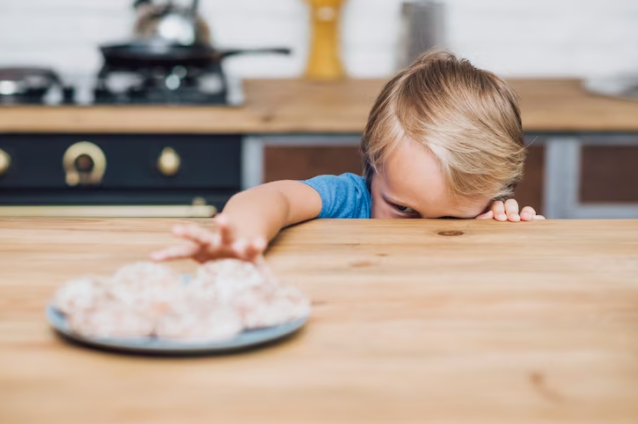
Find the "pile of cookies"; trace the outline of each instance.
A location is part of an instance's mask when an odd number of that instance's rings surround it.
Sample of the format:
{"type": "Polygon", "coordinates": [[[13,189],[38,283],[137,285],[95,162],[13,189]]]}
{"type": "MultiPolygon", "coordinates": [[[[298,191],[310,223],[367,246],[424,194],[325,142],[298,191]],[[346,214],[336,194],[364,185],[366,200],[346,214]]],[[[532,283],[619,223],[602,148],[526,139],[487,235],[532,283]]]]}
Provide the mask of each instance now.
{"type": "Polygon", "coordinates": [[[69,281],[55,293],[53,306],[64,314],[72,331],[87,337],[101,338],[154,337],[166,340],[188,342],[210,342],[227,340],[246,330],[273,326],[305,317],[309,314],[310,306],[307,298],[295,288],[280,284],[265,271],[251,263],[233,259],[226,259],[209,262],[200,266],[192,280],[186,283],[168,266],[150,262],[139,262],[122,267],[111,277],[83,277],[69,281]]]}

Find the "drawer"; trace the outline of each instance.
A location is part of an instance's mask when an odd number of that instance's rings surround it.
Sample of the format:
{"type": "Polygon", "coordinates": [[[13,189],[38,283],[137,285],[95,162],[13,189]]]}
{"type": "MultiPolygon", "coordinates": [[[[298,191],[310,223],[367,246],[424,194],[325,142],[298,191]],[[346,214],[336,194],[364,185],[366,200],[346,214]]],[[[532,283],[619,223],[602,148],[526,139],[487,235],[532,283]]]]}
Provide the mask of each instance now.
{"type": "Polygon", "coordinates": [[[10,168],[0,178],[0,190],[41,189],[55,189],[67,193],[76,191],[84,196],[88,194],[87,189],[105,192],[115,190],[140,191],[151,194],[153,190],[172,191],[177,189],[210,190],[220,189],[234,191],[239,190],[241,174],[241,135],[149,135],[127,134],[114,135],[96,134],[69,134],[41,135],[5,134],[0,136],[0,148],[11,157],[10,168]],[[105,159],[105,171],[99,184],[83,187],[79,186],[71,187],[67,184],[63,158],[70,146],[82,141],[87,141],[99,147],[105,159]],[[165,148],[171,148],[179,157],[179,170],[172,176],[164,176],[158,167],[158,160],[165,148]]]}

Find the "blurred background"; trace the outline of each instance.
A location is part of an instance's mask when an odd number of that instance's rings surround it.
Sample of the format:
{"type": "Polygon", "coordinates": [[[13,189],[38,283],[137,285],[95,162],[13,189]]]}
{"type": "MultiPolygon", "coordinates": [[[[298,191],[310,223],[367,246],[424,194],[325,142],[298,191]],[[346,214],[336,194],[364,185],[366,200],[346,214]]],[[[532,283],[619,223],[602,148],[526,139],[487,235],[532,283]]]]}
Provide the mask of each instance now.
{"type": "MultiPolygon", "coordinates": [[[[591,77],[638,69],[638,2],[631,0],[612,0],[604,2],[589,0],[443,0],[447,46],[456,53],[505,77],[591,77]]],[[[21,0],[13,2],[4,0],[0,6],[0,64],[5,65],[21,63],[50,66],[66,74],[96,73],[102,63],[97,48],[99,44],[130,38],[136,17],[130,0],[21,0]]],[[[237,57],[227,62],[228,71],[244,78],[294,78],[303,75],[310,43],[309,4],[301,0],[200,0],[200,13],[210,26],[213,42],[220,47],[253,47],[288,46],[293,51],[289,57],[237,57]]],[[[348,75],[354,78],[383,78],[391,76],[396,70],[397,52],[401,45],[402,24],[401,13],[403,0],[350,0],[343,3],[341,30],[341,56],[348,75]]],[[[174,0],[178,4],[190,5],[190,0],[174,0]]]]}
{"type": "Polygon", "coordinates": [[[633,75],[638,75],[638,2],[632,0],[593,1],[589,0],[446,0],[436,1],[372,0],[203,0],[199,1],[67,0],[22,0],[0,2],[0,123],[0,207],[7,214],[135,214],[150,215],[209,214],[237,190],[275,179],[301,179],[324,173],[361,172],[357,143],[370,105],[385,81],[427,47],[442,46],[524,87],[523,106],[529,101],[555,103],[554,94],[542,81],[551,81],[560,93],[564,86],[592,102],[581,128],[573,122],[534,126],[528,133],[531,145],[526,176],[517,193],[518,200],[557,218],[638,217],[638,172],[635,165],[638,159],[638,113],[633,98],[638,92],[633,75]],[[347,93],[359,93],[351,123],[336,124],[330,109],[347,93]],[[278,122],[285,114],[284,101],[301,105],[306,97],[313,105],[314,121],[278,122]],[[603,125],[586,124],[590,116],[621,115],[625,121],[607,119],[603,125]],[[203,123],[203,108],[209,109],[210,124],[203,123]],[[264,128],[253,123],[258,112],[264,128]]]}

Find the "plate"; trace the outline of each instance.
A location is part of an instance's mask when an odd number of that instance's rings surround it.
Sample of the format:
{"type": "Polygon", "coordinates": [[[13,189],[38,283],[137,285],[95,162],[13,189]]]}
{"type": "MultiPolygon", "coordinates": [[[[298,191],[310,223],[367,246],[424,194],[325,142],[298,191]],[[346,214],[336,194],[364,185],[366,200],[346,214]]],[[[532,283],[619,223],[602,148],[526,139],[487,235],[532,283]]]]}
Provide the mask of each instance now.
{"type": "Polygon", "coordinates": [[[81,343],[101,348],[135,353],[174,354],[219,353],[255,347],[287,337],[302,328],[307,321],[308,317],[288,322],[277,326],[251,330],[246,330],[227,340],[215,342],[195,342],[191,343],[167,341],[153,337],[127,338],[99,338],[87,337],[72,331],[69,327],[65,315],[50,304],[46,310],[46,317],[51,326],[65,337],[81,343]]]}
{"type": "MultiPolygon", "coordinates": [[[[279,340],[291,335],[303,327],[308,320],[308,316],[276,326],[250,330],[245,330],[234,337],[223,341],[209,342],[178,342],[165,340],[154,337],[124,338],[97,338],[84,336],[71,330],[64,314],[52,305],[48,305],[46,311],[46,316],[49,323],[56,331],[69,339],[88,345],[105,349],[134,353],[163,354],[169,355],[190,354],[220,353],[251,348],[279,340]]],[[[188,284],[192,278],[188,273],[180,275],[182,284],[188,284]]]]}

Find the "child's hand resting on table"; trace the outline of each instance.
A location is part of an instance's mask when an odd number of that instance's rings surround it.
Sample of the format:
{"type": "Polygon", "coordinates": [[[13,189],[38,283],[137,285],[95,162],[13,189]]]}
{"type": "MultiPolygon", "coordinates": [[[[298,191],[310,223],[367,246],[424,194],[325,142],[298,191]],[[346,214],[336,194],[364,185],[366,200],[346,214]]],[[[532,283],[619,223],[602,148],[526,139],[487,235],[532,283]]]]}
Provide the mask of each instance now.
{"type": "Polygon", "coordinates": [[[526,221],[545,219],[543,215],[537,215],[535,210],[531,207],[525,207],[519,212],[519,206],[517,201],[513,199],[510,199],[504,202],[502,201],[495,201],[490,205],[490,210],[476,217],[476,219],[483,220],[489,220],[493,219],[499,221],[509,221],[513,222],[526,221]]]}
{"type": "Polygon", "coordinates": [[[195,224],[175,226],[172,231],[173,235],[186,240],[186,243],[169,247],[153,253],[150,258],[156,261],[163,261],[189,258],[201,263],[215,259],[232,258],[255,262],[261,255],[267,246],[266,240],[262,238],[257,238],[249,240],[237,236],[236,231],[224,215],[220,214],[214,219],[218,232],[212,232],[195,224]]]}

